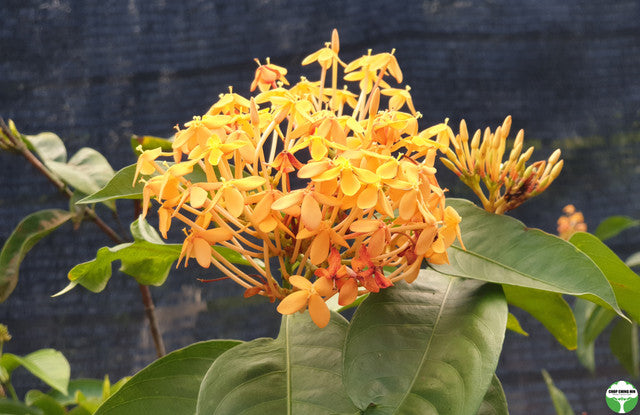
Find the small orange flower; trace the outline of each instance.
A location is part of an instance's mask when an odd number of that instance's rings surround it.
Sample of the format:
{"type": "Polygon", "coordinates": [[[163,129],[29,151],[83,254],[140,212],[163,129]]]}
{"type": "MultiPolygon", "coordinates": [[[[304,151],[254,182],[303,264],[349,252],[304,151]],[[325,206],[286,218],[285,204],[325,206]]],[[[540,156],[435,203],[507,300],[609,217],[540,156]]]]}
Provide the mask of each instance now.
{"type": "Polygon", "coordinates": [[[330,319],[330,312],[323,297],[328,298],[335,294],[332,284],[327,278],[318,278],[313,284],[304,277],[297,275],[291,275],[289,279],[290,284],[298,289],[284,298],[276,309],[282,314],[292,314],[296,312],[301,311],[308,307],[311,318],[318,327],[323,328],[327,325],[330,319]]]}
{"type": "Polygon", "coordinates": [[[262,93],[272,88],[277,88],[276,82],[280,81],[286,85],[290,85],[289,84],[285,77],[288,71],[284,68],[270,63],[269,57],[267,59],[267,64],[262,65],[257,58],[256,61],[259,65],[255,73],[254,79],[249,90],[252,92],[258,87],[262,93]]]}

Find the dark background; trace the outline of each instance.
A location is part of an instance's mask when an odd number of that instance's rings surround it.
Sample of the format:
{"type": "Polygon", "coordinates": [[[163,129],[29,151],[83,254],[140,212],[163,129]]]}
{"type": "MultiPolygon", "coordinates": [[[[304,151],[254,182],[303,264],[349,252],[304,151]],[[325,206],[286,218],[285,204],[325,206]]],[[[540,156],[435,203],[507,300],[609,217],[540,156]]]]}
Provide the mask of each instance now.
{"type": "MultiPolygon", "coordinates": [[[[562,148],[566,167],[559,180],[544,194],[513,213],[528,224],[554,233],[556,219],[564,205],[571,202],[583,211],[592,231],[603,218],[616,213],[639,217],[638,191],[640,136],[640,4],[637,0],[603,1],[555,0],[413,1],[263,1],[3,0],[0,4],[0,117],[13,119],[22,133],[53,131],[63,137],[70,155],[86,145],[104,153],[116,170],[135,161],[128,142],[132,133],[170,136],[172,126],[204,112],[232,84],[237,92],[247,96],[257,57],[288,68],[290,82],[305,74],[316,78],[316,68],[299,68],[303,57],[322,46],[335,26],[340,31],[342,59],[348,62],[372,48],[375,53],[394,48],[425,128],[448,117],[455,127],[463,117],[471,129],[498,126],[507,114],[513,115],[512,132],[524,127],[526,143],[536,145],[535,159],[546,158],[556,146],[562,148]]],[[[66,285],[66,274],[73,265],[93,258],[97,249],[111,242],[92,225],[86,222],[78,232],[67,225],[37,246],[24,261],[18,286],[12,297],[0,306],[0,322],[7,323],[14,338],[4,349],[21,355],[48,346],[62,351],[72,363],[72,377],[101,377],[108,373],[113,381],[151,363],[155,356],[135,281],[116,272],[104,293],[95,295],[80,288],[58,299],[48,297],[66,285]]],[[[513,414],[554,413],[539,370],[546,367],[578,413],[608,414],[603,395],[612,382],[627,377],[610,355],[606,338],[597,344],[597,377],[580,367],[574,354],[563,349],[537,322],[518,313],[531,335],[528,339],[508,332],[499,370],[513,414]]],[[[275,335],[279,321],[272,304],[260,299],[242,300],[241,290],[228,281],[204,285],[193,278],[213,275],[191,272],[173,272],[165,286],[152,289],[168,350],[210,338],[250,338],[275,335]]],[[[0,243],[5,239],[23,216],[44,207],[66,207],[66,203],[29,165],[9,154],[0,154],[0,243]]],[[[611,241],[611,246],[624,257],[640,249],[640,238],[631,231],[611,241]]],[[[455,197],[469,195],[443,167],[439,177],[455,197]]],[[[34,386],[31,376],[23,375],[16,380],[21,391],[34,386]]],[[[122,202],[125,227],[133,214],[129,205],[122,202]]]]}

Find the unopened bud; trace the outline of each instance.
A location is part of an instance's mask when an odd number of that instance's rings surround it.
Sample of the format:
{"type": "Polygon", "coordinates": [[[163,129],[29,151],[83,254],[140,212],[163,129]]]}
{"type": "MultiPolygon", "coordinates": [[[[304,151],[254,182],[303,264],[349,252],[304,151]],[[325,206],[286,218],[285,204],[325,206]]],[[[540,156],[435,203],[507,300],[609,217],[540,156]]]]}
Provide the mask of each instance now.
{"type": "Polygon", "coordinates": [[[453,172],[459,177],[463,175],[462,174],[458,168],[449,160],[447,158],[441,157],[440,160],[444,165],[447,168],[453,172]]]}
{"type": "Polygon", "coordinates": [[[556,179],[559,175],[562,169],[564,164],[564,160],[560,160],[553,168],[549,176],[551,180],[552,181],[556,179]]]}
{"type": "Polygon", "coordinates": [[[507,116],[503,122],[501,130],[503,140],[504,139],[506,139],[509,134],[512,122],[512,118],[509,114],[509,116],[507,116]]]}
{"type": "Polygon", "coordinates": [[[331,43],[331,48],[333,52],[338,53],[340,48],[339,38],[337,29],[334,28],[332,32],[331,43]]]}

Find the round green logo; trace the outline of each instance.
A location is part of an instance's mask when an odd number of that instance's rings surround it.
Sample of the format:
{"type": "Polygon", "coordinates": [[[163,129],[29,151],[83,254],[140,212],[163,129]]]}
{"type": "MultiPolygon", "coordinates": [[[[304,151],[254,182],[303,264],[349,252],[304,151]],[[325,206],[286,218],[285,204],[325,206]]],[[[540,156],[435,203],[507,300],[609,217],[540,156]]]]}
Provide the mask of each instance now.
{"type": "Polygon", "coordinates": [[[632,384],[625,381],[619,381],[612,384],[606,391],[606,402],[609,408],[615,413],[626,414],[635,408],[638,402],[638,393],[636,389],[632,384]]]}

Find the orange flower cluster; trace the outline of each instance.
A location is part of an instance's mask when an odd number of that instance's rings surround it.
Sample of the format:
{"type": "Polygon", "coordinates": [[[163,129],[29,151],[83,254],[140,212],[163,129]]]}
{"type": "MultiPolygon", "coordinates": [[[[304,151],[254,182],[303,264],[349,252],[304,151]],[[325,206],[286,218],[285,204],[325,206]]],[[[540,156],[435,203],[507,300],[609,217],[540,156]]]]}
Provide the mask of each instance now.
{"type": "Polygon", "coordinates": [[[576,210],[573,204],[569,204],[563,208],[563,216],[559,217],[557,221],[557,230],[559,237],[565,240],[569,240],[574,233],[579,232],[587,232],[587,227],[582,212],[576,210]]]}
{"type": "Polygon", "coordinates": [[[400,83],[403,75],[393,53],[368,54],[347,65],[339,59],[339,37],[334,30],[331,43],[303,60],[303,64],[318,62],[321,68],[321,80],[314,82],[304,79],[287,89],[284,68],[268,63],[258,68],[251,88],[263,91],[249,100],[231,91],[220,98],[207,113],[188,122],[176,132],[171,153],[164,153],[159,149],[144,151],[138,160],[136,177],[145,176],[143,214],[147,213],[151,200],[158,201],[159,230],[165,238],[175,218],[187,226],[180,261],[193,258],[204,268],[213,265],[246,289],[245,296],[260,295],[281,301],[277,310],[286,315],[309,308],[313,321],[322,328],[328,323],[330,314],[325,301],[337,293],[340,305],[349,305],[360,295],[381,290],[402,279],[411,282],[416,278],[424,259],[432,263],[447,263],[447,249],[459,235],[460,216],[450,207],[445,207],[445,194],[436,181],[434,163],[437,150],[446,146],[453,133],[445,123],[420,131],[408,88],[391,88],[382,78],[390,76],[400,83]],[[220,247],[240,253],[258,274],[251,274],[230,262],[220,247]],[[359,95],[337,87],[339,70],[346,72],[345,79],[359,83],[359,95]],[[192,181],[194,169],[205,175],[207,180],[192,181]],[[381,94],[389,97],[388,108],[381,108],[381,94]],[[400,111],[406,104],[409,112],[400,111]],[[325,85],[329,74],[331,85],[325,85]]]}
{"type": "Polygon", "coordinates": [[[530,198],[542,193],[558,176],[563,166],[563,160],[559,160],[561,153],[558,148],[546,161],[542,160],[526,166],[534,150],[531,146],[522,154],[524,134],[523,129],[518,132],[508,159],[502,162],[512,121],[509,115],[493,134],[488,127],[483,133],[477,129],[469,145],[469,135],[464,119],[460,124],[460,133],[451,140],[453,148],[445,151],[446,158],[441,158],[442,163],[457,175],[480,199],[485,210],[499,214],[516,208],[530,198]],[[488,198],[479,184],[483,183],[489,193],[488,198]]]}

